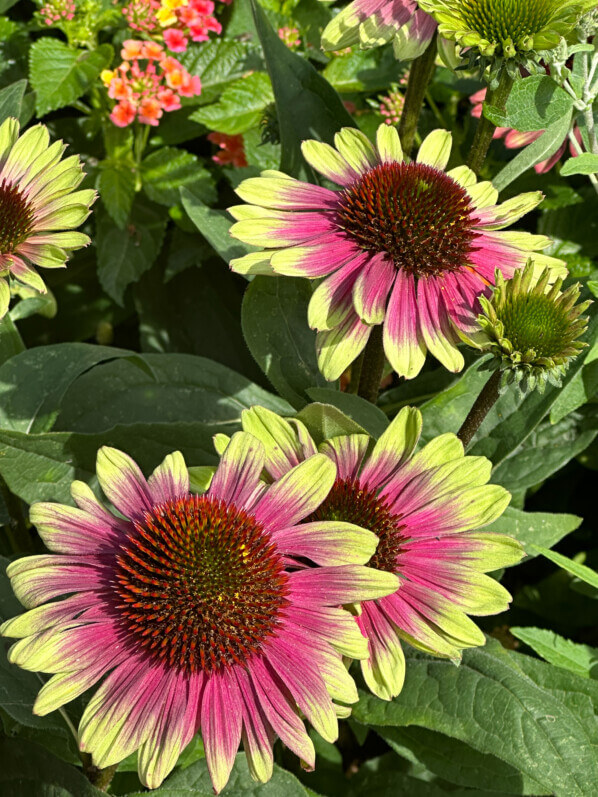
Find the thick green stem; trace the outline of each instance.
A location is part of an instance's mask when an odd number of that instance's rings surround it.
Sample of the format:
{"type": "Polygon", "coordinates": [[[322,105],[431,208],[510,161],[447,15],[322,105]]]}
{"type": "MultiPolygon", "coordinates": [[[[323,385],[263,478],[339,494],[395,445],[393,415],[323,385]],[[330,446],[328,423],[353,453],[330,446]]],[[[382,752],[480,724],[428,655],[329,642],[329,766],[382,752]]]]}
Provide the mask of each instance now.
{"type": "MultiPolygon", "coordinates": [[[[477,125],[467,165],[478,175],[479,175],[497,126],[482,114],[477,125]]],[[[485,103],[502,111],[505,110],[507,100],[511,91],[514,81],[509,75],[504,68],[498,86],[493,90],[487,90],[485,103]]]]}
{"type": "Polygon", "coordinates": [[[404,154],[409,156],[413,147],[418,122],[427,88],[434,71],[437,48],[437,33],[435,33],[428,46],[422,55],[414,60],[410,70],[404,105],[398,129],[404,154]]]}
{"type": "Polygon", "coordinates": [[[92,764],[91,756],[87,754],[81,754],[84,772],[91,784],[101,791],[107,790],[117,770],[118,765],[114,765],[101,769],[92,764]]]}
{"type": "Polygon", "coordinates": [[[383,372],[385,360],[383,345],[383,329],[382,325],[376,325],[373,328],[364,352],[363,362],[359,382],[358,395],[375,404],[377,399],[383,372]]]}
{"type": "Polygon", "coordinates": [[[459,431],[457,435],[463,443],[464,447],[468,446],[484,419],[499,397],[499,389],[501,378],[501,372],[498,368],[492,375],[480,393],[459,431]]]}

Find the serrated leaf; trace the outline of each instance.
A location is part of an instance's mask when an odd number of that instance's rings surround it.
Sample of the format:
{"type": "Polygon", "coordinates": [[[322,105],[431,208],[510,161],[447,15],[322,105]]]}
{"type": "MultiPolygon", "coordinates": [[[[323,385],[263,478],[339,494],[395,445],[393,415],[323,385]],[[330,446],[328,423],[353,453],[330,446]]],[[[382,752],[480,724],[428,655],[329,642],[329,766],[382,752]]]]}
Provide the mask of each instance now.
{"type": "Polygon", "coordinates": [[[570,176],[578,174],[590,175],[598,172],[598,155],[586,152],[568,160],[562,167],[560,172],[561,176],[570,176]]]}
{"type": "Polygon", "coordinates": [[[280,394],[296,408],[302,407],[309,400],[305,391],[308,387],[331,386],[320,373],[317,365],[315,343],[316,335],[307,325],[307,306],[312,293],[308,280],[280,277],[258,276],[250,284],[245,294],[242,307],[242,328],[249,350],[266,375],[280,394]]]}
{"type": "Polygon", "coordinates": [[[100,169],[97,180],[96,186],[106,210],[119,228],[124,229],[130,213],[135,195],[135,175],[132,167],[125,163],[108,161],[99,164],[100,169]]]}
{"type": "Polygon", "coordinates": [[[333,143],[334,134],[343,126],[355,126],[353,119],[348,113],[337,93],[322,75],[318,73],[308,61],[286,47],[268,21],[264,12],[256,2],[252,0],[251,5],[256,27],[262,46],[276,101],[282,149],[281,170],[291,176],[313,178],[313,170],[308,166],[301,153],[301,141],[314,138],[333,143]]]}
{"type": "Polygon", "coordinates": [[[165,147],[153,153],[144,159],[141,165],[141,173],[144,191],[151,200],[167,206],[175,205],[179,200],[179,188],[187,187],[204,202],[210,203],[216,199],[216,193],[210,173],[201,165],[197,157],[184,150],[169,147],[165,147]]]}
{"type": "Polygon", "coordinates": [[[217,103],[202,107],[193,113],[190,118],[195,121],[203,124],[210,129],[230,135],[239,134],[258,125],[268,104],[274,100],[270,79],[265,72],[255,72],[233,82],[225,89],[217,103]]]}
{"type": "Polygon", "coordinates": [[[98,265],[98,277],[103,288],[118,304],[122,305],[125,291],[128,285],[136,281],[149,269],[160,253],[167,221],[163,213],[155,206],[147,206],[138,201],[133,206],[128,225],[123,230],[116,228],[106,213],[97,212],[96,242],[98,265]]]}
{"type": "Polygon", "coordinates": [[[533,75],[523,79],[515,81],[503,111],[488,105],[484,104],[484,116],[497,126],[508,127],[524,132],[543,130],[570,113],[575,100],[548,75],[533,75]]]}
{"type": "Polygon", "coordinates": [[[105,43],[92,50],[77,50],[56,39],[45,37],[35,42],[31,48],[29,58],[31,84],[36,93],[36,106],[38,115],[42,116],[49,112],[70,104],[86,93],[99,77],[101,71],[110,65],[113,57],[113,48],[105,43]]]}
{"type": "Polygon", "coordinates": [[[414,725],[440,732],[466,743],[479,752],[495,756],[538,783],[542,789],[563,797],[583,797],[592,792],[598,779],[598,730],[594,716],[598,702],[598,684],[531,658],[505,649],[496,640],[488,640],[486,647],[465,651],[460,667],[408,651],[405,685],[399,697],[388,703],[365,693],[353,710],[353,718],[363,724],[401,727],[414,725]]]}
{"type": "Polygon", "coordinates": [[[190,74],[200,76],[202,87],[201,95],[193,100],[203,103],[212,101],[225,86],[242,75],[244,58],[247,54],[248,44],[240,41],[223,39],[216,39],[203,43],[198,47],[189,47],[185,53],[179,55],[178,59],[190,74]]]}
{"type": "Polygon", "coordinates": [[[594,648],[587,645],[579,644],[565,638],[548,629],[514,627],[510,627],[510,633],[530,647],[540,656],[552,665],[566,669],[586,678],[598,678],[598,648],[594,648]]]}
{"type": "Polygon", "coordinates": [[[571,110],[561,118],[552,123],[538,139],[526,147],[518,154],[493,178],[492,183],[499,192],[503,190],[524,172],[553,155],[566,139],[570,128],[572,114],[571,110]]]}

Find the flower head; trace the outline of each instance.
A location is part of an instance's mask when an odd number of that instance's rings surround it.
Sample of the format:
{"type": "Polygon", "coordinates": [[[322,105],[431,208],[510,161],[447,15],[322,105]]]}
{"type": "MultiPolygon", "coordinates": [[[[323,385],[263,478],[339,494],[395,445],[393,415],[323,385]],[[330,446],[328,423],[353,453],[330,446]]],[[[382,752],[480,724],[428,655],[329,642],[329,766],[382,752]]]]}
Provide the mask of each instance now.
{"type": "Polygon", "coordinates": [[[207,135],[208,140],[219,147],[219,151],[211,157],[214,162],[220,165],[231,165],[238,168],[248,166],[245,153],[243,136],[241,134],[235,135],[228,135],[223,133],[213,132],[207,135]]]}
{"type": "Polygon", "coordinates": [[[395,85],[390,88],[388,95],[379,96],[379,111],[385,118],[385,123],[389,125],[396,125],[399,123],[403,110],[405,98],[395,85]]]}
{"type": "Polygon", "coordinates": [[[128,27],[142,33],[153,33],[159,29],[159,24],[156,14],[160,8],[160,4],[159,0],[132,0],[121,10],[127,22],[128,27]]]}
{"type": "Polygon", "coordinates": [[[152,41],[126,40],[121,51],[121,56],[124,60],[116,70],[103,70],[101,77],[108,91],[108,96],[117,101],[110,115],[112,122],[119,127],[125,127],[137,119],[140,123],[154,126],[158,125],[163,113],[176,110],[181,107],[180,96],[190,97],[201,94],[201,83],[199,77],[190,75],[177,59],[167,55],[161,45],[152,41]]]}
{"type": "MultiPolygon", "coordinates": [[[[360,665],[369,688],[382,699],[391,699],[401,691],[404,675],[404,660],[400,640],[432,654],[458,661],[462,649],[485,644],[484,635],[467,615],[489,615],[505,611],[511,598],[497,581],[483,573],[518,562],[524,554],[519,542],[504,535],[479,531],[500,516],[509,502],[509,493],[498,485],[488,484],[492,463],[483,457],[465,456],[462,443],[453,433],[437,437],[415,453],[422,426],[421,412],[409,407],[402,409],[373,447],[367,434],[338,435],[322,443],[318,449],[337,465],[337,476],[331,491],[307,521],[346,521],[370,530],[380,539],[369,565],[382,571],[397,574],[399,590],[383,598],[362,602],[357,621],[368,642],[369,656],[360,665]]],[[[243,412],[243,427],[261,440],[266,447],[266,468],[275,479],[318,450],[304,425],[298,419],[286,421],[261,406],[243,412]]]]}
{"type": "Polygon", "coordinates": [[[160,24],[164,29],[164,40],[168,48],[175,52],[181,52],[186,50],[189,39],[195,42],[208,41],[210,33],[220,34],[222,27],[214,15],[214,3],[210,0],[162,0],[161,7],[157,13],[157,18],[160,24]]]}
{"type": "Polygon", "coordinates": [[[278,29],[278,35],[288,48],[293,49],[297,49],[301,46],[301,41],[298,28],[285,26],[278,29]]]}
{"type": "Polygon", "coordinates": [[[594,0],[419,0],[420,6],[438,21],[440,35],[465,47],[477,49],[482,56],[509,59],[520,57],[526,58],[532,51],[547,50],[556,47],[562,37],[570,33],[584,10],[594,4],[594,0]]]}
{"type": "Polygon", "coordinates": [[[74,0],[46,0],[40,9],[39,13],[44,22],[47,26],[53,26],[62,21],[70,21],[75,17],[76,7],[74,0]]]}
{"type": "Polygon", "coordinates": [[[20,136],[19,121],[9,117],[0,127],[0,319],[6,313],[10,299],[9,276],[44,294],[47,289],[34,267],[56,268],[64,266],[70,252],[87,245],[90,238],[75,230],[87,217],[96,195],[94,189],[75,191],[84,176],[81,163],[77,155],[62,159],[66,146],[60,141],[49,144],[48,128],[40,124],[30,128],[20,136]]]}
{"type": "Polygon", "coordinates": [[[9,650],[10,661],[24,668],[53,674],[39,693],[33,711],[45,715],[103,681],[85,709],[79,728],[80,745],[99,767],[109,767],[139,749],[139,774],[144,784],[156,788],[175,765],[181,751],[199,728],[202,734],[208,767],[216,792],[226,785],[241,738],[253,777],[266,782],[272,773],[272,746],[275,734],[309,766],[314,766],[314,749],[300,716],[301,711],[324,737],[332,742],[337,736],[337,712],[347,714],[343,705],[358,699],[355,687],[343,664],[342,656],[365,657],[365,643],[351,615],[339,605],[387,594],[396,589],[396,577],[364,567],[378,544],[373,534],[345,523],[316,521],[298,525],[316,510],[335,481],[335,466],[322,454],[310,458],[268,486],[260,480],[266,458],[263,444],[243,431],[233,437],[205,495],[190,494],[188,471],[180,452],[168,456],[147,481],[131,457],[115,449],[101,448],[97,460],[98,482],[119,516],[108,511],[83,482],[72,483],[72,494],[77,508],[49,503],[34,504],[30,516],[52,554],[22,558],[7,569],[16,595],[30,611],[3,624],[2,634],[20,639],[9,650]]]}
{"type": "Polygon", "coordinates": [[[437,26],[435,20],[421,9],[423,3],[413,0],[354,0],[332,19],[322,33],[321,44],[324,50],[336,51],[358,43],[364,49],[382,45],[392,40],[396,57],[402,60],[414,59],[423,53],[433,36],[437,26]]]}
{"type": "MultiPolygon", "coordinates": [[[[493,284],[496,267],[507,277],[526,263],[531,252],[547,247],[551,241],[544,236],[500,231],[537,206],[542,199],[541,192],[524,193],[497,206],[497,192],[489,181],[477,183],[474,173],[464,165],[445,172],[451,149],[451,133],[437,129],[423,141],[416,162],[405,162],[396,128],[383,124],[378,128],[376,148],[361,131],[345,127],[335,138],[336,148],[314,140],[302,143],[307,162],[342,188],[336,191],[302,182],[271,170],[241,183],[236,192],[251,205],[232,207],[229,212],[238,220],[230,232],[244,242],[270,248],[232,261],[231,268],[241,273],[274,273],[324,279],[313,292],[308,314],[310,326],[318,330],[317,345],[320,370],[328,380],[336,379],[363,350],[374,325],[383,325],[384,349],[390,364],[401,375],[411,379],[421,371],[428,350],[451,371],[459,371],[465,362],[457,345],[463,332],[474,327],[479,308],[477,296],[493,284]]],[[[537,253],[536,265],[565,273],[563,262],[537,253]]]]}
{"type": "Polygon", "coordinates": [[[546,270],[540,277],[534,276],[534,266],[531,260],[524,269],[517,270],[512,278],[507,281],[498,273],[492,297],[482,297],[480,301],[483,311],[478,320],[481,331],[472,336],[472,342],[484,351],[491,351],[495,356],[489,367],[502,369],[504,383],[516,380],[522,392],[537,387],[542,393],[548,381],[558,387],[570,363],[587,344],[579,340],[587,327],[588,319],[582,315],[592,302],[587,300],[577,305],[580,293],[579,283],[561,292],[562,279],[558,279],[553,285],[549,286],[549,274],[546,270]]]}

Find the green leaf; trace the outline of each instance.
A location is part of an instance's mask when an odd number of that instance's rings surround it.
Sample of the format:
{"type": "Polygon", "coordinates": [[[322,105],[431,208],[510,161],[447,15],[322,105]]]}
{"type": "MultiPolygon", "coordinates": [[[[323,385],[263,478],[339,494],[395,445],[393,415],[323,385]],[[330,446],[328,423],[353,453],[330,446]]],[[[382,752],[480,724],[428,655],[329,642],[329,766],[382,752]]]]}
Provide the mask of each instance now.
{"type": "Polygon", "coordinates": [[[113,48],[107,44],[102,44],[94,50],[77,50],[56,39],[45,37],[38,40],[32,45],[29,56],[31,84],[36,93],[37,113],[42,116],[51,111],[71,104],[88,91],[98,78],[102,70],[110,65],[113,57],[113,48]]]}
{"type": "Polygon", "coordinates": [[[27,80],[20,80],[0,90],[0,125],[9,117],[14,117],[18,119],[20,117],[22,101],[27,84],[27,80]]]}
{"type": "Polygon", "coordinates": [[[193,113],[190,119],[203,124],[210,129],[230,135],[239,134],[258,125],[268,104],[274,100],[269,76],[263,72],[255,72],[235,81],[226,88],[217,103],[202,107],[193,113]]]}
{"type": "Polygon", "coordinates": [[[29,504],[39,501],[56,501],[71,505],[70,486],[76,478],[88,482],[95,481],[95,465],[97,450],[103,445],[110,445],[129,453],[148,474],[165,456],[175,450],[182,452],[189,466],[218,463],[211,436],[218,432],[232,434],[240,425],[232,423],[206,425],[200,422],[179,422],[175,423],[136,424],[116,427],[99,434],[88,434],[57,432],[42,434],[25,434],[20,432],[0,431],[0,473],[6,481],[11,492],[29,504]]]}
{"type": "Polygon", "coordinates": [[[148,206],[137,201],[133,207],[127,227],[123,230],[116,228],[106,213],[97,212],[96,242],[98,263],[98,277],[103,288],[118,304],[123,305],[125,291],[129,284],[138,281],[142,274],[148,270],[160,253],[167,221],[162,211],[155,206],[148,206]]]}
{"type": "Polygon", "coordinates": [[[531,548],[538,554],[542,555],[568,572],[575,577],[594,588],[598,589],[598,573],[590,567],[579,563],[561,554],[538,545],[535,545],[531,548]]]}
{"type": "Polygon", "coordinates": [[[187,151],[175,148],[165,147],[153,153],[144,159],[141,165],[141,172],[144,191],[151,200],[170,207],[179,201],[179,189],[187,187],[204,202],[211,202],[216,200],[216,194],[210,173],[200,164],[198,158],[187,151]]]}
{"type": "Polygon", "coordinates": [[[135,194],[135,175],[132,167],[125,163],[114,161],[105,161],[99,164],[99,171],[96,186],[107,212],[120,229],[124,229],[132,207],[135,194]]]}
{"type": "Polygon", "coordinates": [[[541,788],[538,783],[490,753],[482,753],[475,750],[466,743],[437,732],[415,726],[396,728],[380,726],[372,726],[374,730],[384,739],[395,752],[415,765],[424,765],[428,771],[433,772],[436,776],[456,785],[477,790],[476,794],[502,792],[508,794],[540,796],[551,794],[546,790],[541,788]]]}
{"type": "Polygon", "coordinates": [[[181,187],[180,192],[183,207],[198,230],[218,254],[228,264],[233,259],[240,257],[254,249],[232,238],[229,233],[232,221],[226,212],[209,208],[204,204],[201,195],[197,195],[192,189],[181,187]]]}
{"type": "Polygon", "coordinates": [[[522,543],[529,558],[538,555],[533,549],[534,545],[540,544],[549,548],[553,546],[568,534],[576,530],[583,523],[583,518],[569,514],[556,514],[544,512],[527,512],[508,506],[501,517],[484,530],[489,532],[506,534],[514,537],[522,543]]]}
{"type": "Polygon", "coordinates": [[[465,651],[460,667],[407,650],[406,683],[399,697],[388,703],[365,693],[353,711],[353,718],[362,724],[397,727],[416,725],[445,734],[467,744],[479,752],[497,757],[548,792],[569,797],[584,797],[592,792],[598,779],[597,732],[595,714],[598,703],[598,684],[531,658],[505,649],[496,640],[488,640],[486,647],[465,651]]]}
{"type": "MultiPolygon", "coordinates": [[[[289,772],[275,765],[273,775],[270,781],[265,784],[258,784],[251,778],[244,753],[237,756],[228,784],[222,793],[224,797],[234,797],[242,795],[249,797],[305,797],[308,793],[303,785],[289,772]]],[[[205,761],[201,760],[186,768],[171,775],[159,789],[153,792],[157,797],[183,797],[187,795],[195,797],[213,797],[214,792],[205,761]]],[[[144,797],[148,792],[138,792],[128,797],[144,797]]]]}
{"type": "Polygon", "coordinates": [[[508,127],[525,132],[543,130],[570,113],[575,100],[548,75],[533,75],[523,79],[515,81],[504,111],[484,104],[484,116],[497,126],[508,127]]]}
{"type": "Polygon", "coordinates": [[[149,423],[176,423],[181,420],[214,424],[239,424],[241,412],[255,404],[259,404],[281,414],[290,414],[293,410],[286,402],[220,363],[201,357],[185,354],[147,354],[136,359],[120,360],[101,364],[81,375],[70,387],[63,398],[55,429],[82,432],[101,432],[122,424],[149,423]]]}
{"type": "Polygon", "coordinates": [[[122,357],[135,356],[133,352],[116,348],[74,342],[37,347],[18,354],[0,367],[0,428],[17,431],[36,433],[50,430],[57,416],[63,396],[68,388],[81,374],[101,362],[122,357]]]}
{"type": "Polygon", "coordinates": [[[336,407],[366,430],[375,439],[381,436],[389,424],[388,418],[377,406],[357,395],[343,392],[329,388],[309,388],[306,392],[312,401],[332,405],[336,407]]]}
{"type": "Polygon", "coordinates": [[[557,397],[551,409],[550,420],[553,424],[558,422],[593,398],[598,392],[598,340],[586,354],[583,367],[564,388],[557,397]]]}
{"type": "Polygon", "coordinates": [[[248,43],[239,41],[223,39],[215,39],[210,41],[204,42],[198,47],[189,47],[185,53],[179,55],[178,59],[191,75],[198,75],[201,79],[202,89],[200,97],[193,100],[202,103],[210,102],[216,98],[223,87],[243,75],[243,62],[248,50],[248,43]]]}
{"type": "Polygon", "coordinates": [[[320,373],[317,365],[315,345],[316,334],[307,326],[307,306],[312,293],[308,280],[280,277],[258,276],[250,284],[245,294],[242,309],[242,327],[248,347],[257,362],[279,393],[295,407],[302,407],[307,401],[306,389],[315,386],[331,386],[320,373]]]}
{"type": "Polygon", "coordinates": [[[585,645],[575,643],[547,629],[514,627],[510,627],[510,632],[517,638],[533,649],[536,653],[551,664],[571,671],[582,677],[598,679],[598,649],[585,645]]]}
{"type": "Polygon", "coordinates": [[[590,175],[598,172],[598,155],[590,153],[583,153],[575,157],[569,159],[563,166],[560,172],[561,176],[570,176],[578,174],[590,175]]]}
{"type": "Polygon", "coordinates": [[[252,9],[256,27],[262,46],[276,101],[282,149],[281,171],[296,177],[310,177],[314,174],[303,158],[300,147],[303,140],[314,138],[332,143],[334,135],[342,126],[354,127],[355,123],[344,107],[340,98],[325,78],[321,76],[307,60],[287,48],[270,25],[264,12],[256,2],[252,0],[252,9]]]}
{"type": "Polygon", "coordinates": [[[304,423],[317,445],[326,440],[339,435],[364,434],[366,430],[336,407],[329,404],[319,403],[312,403],[303,408],[296,417],[304,423]]]}
{"type": "Polygon", "coordinates": [[[0,791],[4,797],[105,797],[105,793],[92,786],[88,779],[78,769],[61,761],[38,745],[25,740],[0,737],[0,759],[4,763],[0,769],[0,791]]]}
{"type": "Polygon", "coordinates": [[[493,184],[498,191],[502,191],[518,177],[530,168],[552,156],[560,147],[567,137],[571,121],[572,112],[570,111],[561,118],[552,123],[538,139],[526,147],[507,164],[492,180],[493,184]]]}
{"type": "MultiPolygon", "coordinates": [[[[25,347],[21,337],[8,312],[0,321],[0,366],[13,357],[24,351],[25,347]]],[[[0,406],[0,415],[2,410],[0,406]]]]}
{"type": "Polygon", "coordinates": [[[397,80],[397,64],[391,49],[384,51],[377,49],[357,50],[341,55],[333,57],[323,70],[322,74],[331,85],[339,92],[343,93],[383,91],[388,89],[389,85],[397,80]]]}

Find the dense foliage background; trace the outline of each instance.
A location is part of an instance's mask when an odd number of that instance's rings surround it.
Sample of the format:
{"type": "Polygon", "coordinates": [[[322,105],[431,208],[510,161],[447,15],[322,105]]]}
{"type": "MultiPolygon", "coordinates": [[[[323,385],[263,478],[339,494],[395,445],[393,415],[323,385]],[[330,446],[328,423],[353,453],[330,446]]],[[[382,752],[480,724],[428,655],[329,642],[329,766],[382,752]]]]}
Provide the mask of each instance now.
{"type": "MultiPolygon", "coordinates": [[[[69,486],[75,477],[95,485],[94,464],[98,447],[108,443],[129,452],[147,472],[172,450],[180,449],[191,467],[217,464],[212,435],[239,429],[240,411],[257,403],[286,416],[298,412],[316,438],[358,427],[377,437],[403,405],[418,405],[424,414],[424,439],[459,428],[489,375],[471,352],[464,373],[451,374],[429,357],[421,377],[408,382],[388,373],[376,407],[320,375],[315,358],[315,335],[305,317],[312,286],[299,278],[257,276],[249,282],[228,270],[227,263],[250,249],[228,235],[235,186],[264,169],[278,169],[311,182],[317,178],[302,157],[299,143],[308,137],[329,141],[340,127],[356,125],[371,136],[382,121],[397,122],[409,64],[396,61],[391,45],[323,54],[319,36],[336,9],[317,0],[236,0],[215,10],[223,32],[176,55],[187,71],[201,79],[201,94],[183,99],[181,109],[164,114],[156,126],[115,126],[108,117],[112,106],[99,75],[118,64],[122,42],[131,37],[117,1],[83,0],[69,34],[45,24],[33,1],[0,0],[0,120],[16,115],[24,126],[39,119],[85,161],[85,187],[95,187],[100,195],[84,228],[93,243],[73,255],[66,269],[44,272],[47,295],[21,290],[0,327],[0,544],[5,563],[19,554],[44,551],[27,520],[28,505],[41,499],[70,503],[69,486]],[[210,132],[242,137],[221,147],[210,132]]],[[[389,704],[364,692],[335,746],[314,737],[319,759],[315,772],[307,773],[280,747],[273,781],[262,787],[252,782],[241,753],[225,794],[285,795],[490,795],[592,795],[598,787],[598,577],[580,566],[597,567],[595,490],[598,461],[598,319],[593,304],[586,349],[573,363],[562,387],[522,396],[507,390],[488,415],[468,453],[487,455],[494,463],[493,480],[513,493],[512,504],[492,529],[518,537],[529,554],[522,564],[498,576],[515,598],[508,614],[481,620],[488,645],[465,653],[461,667],[408,650],[407,681],[401,695],[389,704]],[[553,550],[553,557],[539,556],[535,546],[553,550]]],[[[505,198],[527,190],[543,190],[546,200],[518,226],[554,237],[551,253],[567,260],[571,280],[591,285],[598,277],[598,197],[586,174],[576,174],[568,149],[559,165],[540,175],[531,166],[560,149],[575,113],[573,99],[546,74],[519,80],[500,124],[522,131],[548,131],[527,149],[513,150],[496,140],[483,169],[505,198]]],[[[7,796],[99,795],[83,773],[72,732],[59,712],[40,718],[30,713],[40,679],[0,659],[0,791],[7,796]]],[[[470,97],[484,85],[472,71],[453,71],[438,62],[419,123],[419,138],[438,126],[451,129],[455,141],[451,164],[465,162],[475,127],[470,97]]],[[[212,794],[199,738],[193,741],[157,795],[212,794]]],[[[121,764],[109,788],[111,795],[140,793],[134,755],[121,764]]],[[[0,585],[0,610],[3,620],[22,611],[5,578],[0,585]]],[[[83,698],[67,707],[68,718],[76,725],[83,698]]]]}

